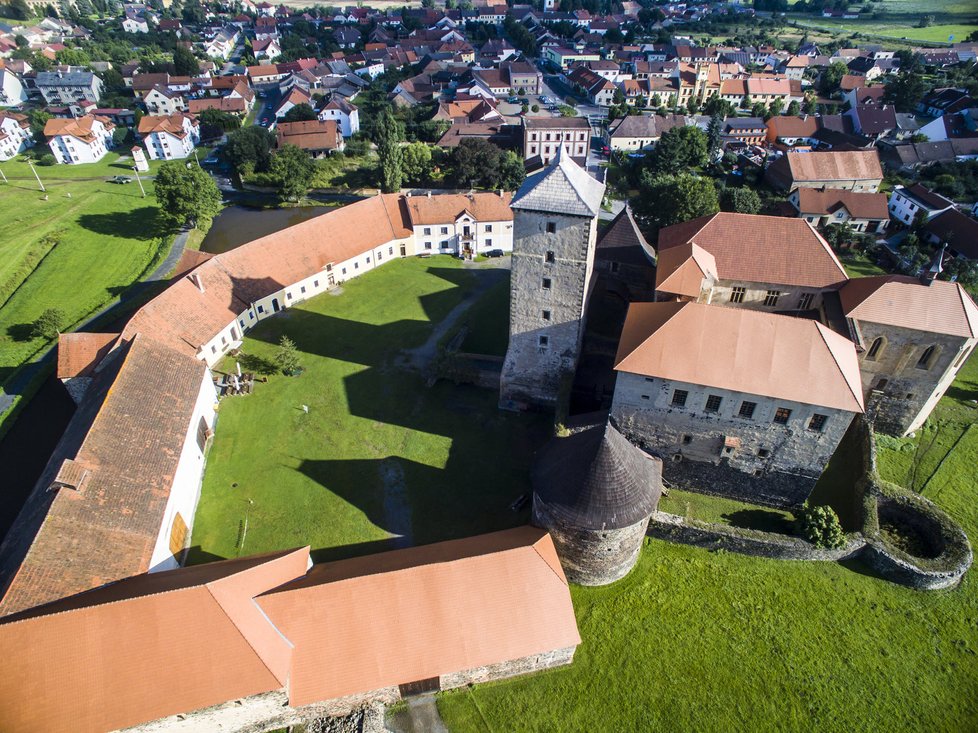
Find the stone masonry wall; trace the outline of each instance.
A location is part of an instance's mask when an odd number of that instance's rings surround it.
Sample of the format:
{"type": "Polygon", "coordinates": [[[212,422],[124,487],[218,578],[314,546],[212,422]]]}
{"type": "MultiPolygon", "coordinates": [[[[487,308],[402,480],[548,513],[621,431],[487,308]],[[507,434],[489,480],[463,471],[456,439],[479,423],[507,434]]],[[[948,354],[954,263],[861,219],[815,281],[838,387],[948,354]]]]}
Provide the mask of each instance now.
{"type": "Polygon", "coordinates": [[[860,356],[860,368],[863,388],[867,398],[867,411],[879,431],[900,435],[916,430],[924,421],[952,381],[967,358],[960,358],[973,347],[974,341],[955,336],[917,331],[898,327],[859,321],[859,327],[865,351],[860,356]],[[938,349],[928,369],[920,369],[916,366],[926,348],[932,345],[938,349]],[[873,359],[868,358],[868,353],[876,337],[885,338],[884,344],[873,359]],[[885,387],[878,389],[882,378],[886,380],[885,387]]]}
{"type": "Polygon", "coordinates": [[[577,647],[568,647],[491,665],[471,669],[460,672],[440,676],[440,686],[442,690],[453,689],[467,685],[502,679],[571,664],[577,647]]]}
{"type": "MultiPolygon", "coordinates": [[[[798,502],[794,488],[782,496],[763,496],[762,479],[774,486],[782,481],[776,474],[786,474],[811,487],[807,479],[817,479],[851,423],[853,413],[835,409],[620,372],[617,378],[611,414],[618,428],[633,442],[663,459],[665,470],[672,468],[671,461],[692,461],[727,466],[749,477],[757,492],[739,496],[752,501],[789,505],[798,502]],[[756,407],[750,419],[737,416],[744,401],[756,402],[756,407]],[[826,415],[827,419],[821,432],[808,428],[814,414],[826,415]],[[711,394],[722,398],[717,412],[706,412],[706,401],[711,394]],[[785,408],[791,411],[786,423],[775,423],[774,418],[777,408],[785,408]],[[688,394],[684,406],[673,405],[675,390],[685,390],[688,394]],[[738,440],[740,445],[724,444],[729,437],[738,440]]],[[[710,485],[699,489],[713,493],[732,493],[724,488],[710,485]]]]}
{"type": "Polygon", "coordinates": [[[593,252],[595,226],[593,218],[541,213],[516,209],[514,213],[514,250],[512,258],[509,343],[501,377],[501,404],[522,403],[554,406],[564,376],[575,370],[579,353],[583,319],[593,252]],[[557,230],[553,234],[546,231],[548,222],[555,224],[557,230]],[[548,251],[553,253],[552,262],[548,262],[548,251]],[[546,277],[550,287],[544,287],[546,277]]]}
{"type": "Polygon", "coordinates": [[[609,584],[625,576],[634,566],[638,558],[649,521],[648,516],[625,528],[617,529],[592,530],[569,526],[555,519],[546,504],[533,495],[533,524],[549,531],[553,540],[567,579],[579,585],[594,586],[609,584]]]}

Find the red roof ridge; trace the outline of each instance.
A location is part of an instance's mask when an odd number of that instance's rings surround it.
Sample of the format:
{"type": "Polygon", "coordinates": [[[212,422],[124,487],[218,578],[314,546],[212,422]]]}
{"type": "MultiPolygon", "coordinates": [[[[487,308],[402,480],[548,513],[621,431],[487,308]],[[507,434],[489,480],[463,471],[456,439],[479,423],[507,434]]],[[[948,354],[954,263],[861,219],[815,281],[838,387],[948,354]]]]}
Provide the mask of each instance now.
{"type": "Polygon", "coordinates": [[[548,532],[543,532],[542,536],[531,545],[535,551],[541,558],[551,569],[558,578],[564,585],[568,584],[557,554],[556,549],[548,532]],[[546,551],[541,551],[541,544],[546,547],[546,551]]]}
{"type": "Polygon", "coordinates": [[[865,405],[860,381],[854,386],[839,359],[839,355],[836,351],[836,347],[839,345],[837,339],[840,339],[847,343],[852,343],[846,339],[817,321],[811,321],[822,338],[835,364],[846,383],[850,391],[861,408],[865,409],[865,405]],[[835,345],[831,342],[835,340],[835,345]]]}

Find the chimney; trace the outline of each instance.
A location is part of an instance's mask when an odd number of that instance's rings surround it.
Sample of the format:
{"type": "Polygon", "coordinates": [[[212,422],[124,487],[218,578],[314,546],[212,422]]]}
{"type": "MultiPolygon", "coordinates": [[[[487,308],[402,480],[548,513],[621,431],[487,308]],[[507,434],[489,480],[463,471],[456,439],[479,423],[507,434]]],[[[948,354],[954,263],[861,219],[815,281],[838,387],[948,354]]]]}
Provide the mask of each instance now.
{"type": "Polygon", "coordinates": [[[943,261],[947,245],[946,241],[935,255],[935,256],[928,269],[922,272],[920,278],[922,284],[929,286],[936,280],[943,270],[943,261]]]}
{"type": "Polygon", "coordinates": [[[198,273],[194,272],[189,275],[189,278],[199,290],[203,294],[205,291],[202,281],[198,273]]]}
{"type": "Polygon", "coordinates": [[[498,196],[501,198],[503,198],[504,194],[504,192],[502,188],[501,187],[498,191],[498,196]]]}
{"type": "Polygon", "coordinates": [[[432,194],[430,190],[428,190],[427,193],[427,197],[430,198],[432,194]]]}

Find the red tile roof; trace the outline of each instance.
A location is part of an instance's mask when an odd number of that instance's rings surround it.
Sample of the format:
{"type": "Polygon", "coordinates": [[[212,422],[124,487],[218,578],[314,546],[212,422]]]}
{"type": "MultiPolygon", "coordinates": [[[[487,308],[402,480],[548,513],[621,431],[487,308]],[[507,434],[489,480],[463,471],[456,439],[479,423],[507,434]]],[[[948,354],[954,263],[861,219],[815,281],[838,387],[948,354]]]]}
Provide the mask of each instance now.
{"type": "Polygon", "coordinates": [[[801,214],[810,214],[823,215],[835,213],[843,206],[853,218],[887,220],[889,215],[886,195],[881,193],[866,193],[835,189],[825,189],[799,188],[797,191],[799,200],[798,209],[801,214]]]}
{"type": "MultiPolygon", "coordinates": [[[[741,214],[721,212],[663,229],[659,235],[658,248],[660,253],[671,248],[693,242],[715,258],[717,275],[720,279],[819,288],[833,287],[847,281],[845,270],[823,238],[802,219],[741,214]]],[[[660,262],[657,281],[662,282],[671,274],[668,266],[678,266],[681,262],[660,262]]]]}
{"type": "Polygon", "coordinates": [[[119,334],[75,332],[60,335],[57,350],[57,379],[64,379],[78,377],[86,377],[91,375],[95,367],[110,350],[119,338],[119,334]]]}
{"type": "Polygon", "coordinates": [[[845,316],[853,319],[932,333],[939,333],[968,338],[978,337],[978,307],[964,289],[957,283],[937,280],[926,286],[916,278],[898,275],[886,275],[857,278],[849,281],[839,292],[845,316]]]}

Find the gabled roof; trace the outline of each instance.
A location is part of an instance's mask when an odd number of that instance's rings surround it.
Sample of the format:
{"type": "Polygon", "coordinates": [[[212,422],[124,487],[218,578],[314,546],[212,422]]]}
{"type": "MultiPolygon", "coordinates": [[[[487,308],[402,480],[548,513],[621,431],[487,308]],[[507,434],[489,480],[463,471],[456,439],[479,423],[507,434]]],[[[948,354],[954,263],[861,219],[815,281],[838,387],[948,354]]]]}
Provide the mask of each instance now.
{"type": "Polygon", "coordinates": [[[858,180],[882,179],[883,175],[877,150],[867,151],[824,151],[804,153],[790,153],[784,156],[793,181],[858,180]]]}
{"type": "Polygon", "coordinates": [[[922,284],[917,278],[899,275],[886,275],[857,278],[849,281],[839,292],[845,316],[856,320],[901,327],[931,333],[939,333],[967,338],[978,337],[978,307],[967,293],[958,283],[936,280],[929,285],[922,284]]]}
{"type": "Polygon", "coordinates": [[[833,189],[826,189],[800,188],[795,191],[798,195],[798,207],[800,214],[811,214],[824,215],[834,213],[843,206],[853,218],[879,219],[886,220],[889,216],[886,195],[881,193],[855,192],[847,190],[833,189]]]}
{"type": "Polygon", "coordinates": [[[596,247],[596,259],[603,259],[639,267],[653,268],[655,264],[655,254],[653,249],[641,232],[632,214],[630,207],[626,205],[599,238],[596,247]]]}
{"type": "Polygon", "coordinates": [[[808,223],[802,219],[721,212],[660,230],[658,242],[659,262],[658,280],[662,282],[672,274],[668,266],[678,266],[685,258],[663,260],[664,253],[671,248],[693,242],[715,258],[716,273],[720,279],[819,288],[833,287],[848,280],[844,269],[827,243],[808,223]]]}
{"type": "Polygon", "coordinates": [[[859,367],[854,344],[816,321],[754,310],[696,303],[657,302],[631,304],[622,333],[615,365],[616,370],[647,376],[854,412],[863,412],[863,403],[859,367]]]}
{"type": "Polygon", "coordinates": [[[64,379],[90,376],[100,361],[111,349],[118,339],[119,333],[101,333],[73,332],[60,334],[57,350],[57,379],[64,379]]]}
{"type": "Polygon", "coordinates": [[[591,177],[588,173],[563,152],[563,146],[559,146],[557,154],[547,168],[527,178],[513,198],[512,207],[515,208],[580,216],[593,217],[599,214],[605,188],[604,184],[591,177]]]}
{"type": "Polygon", "coordinates": [[[658,263],[656,287],[657,291],[696,298],[701,294],[703,279],[718,280],[716,259],[708,252],[692,242],[681,245],[661,250],[658,263]]]}
{"type": "Polygon", "coordinates": [[[411,224],[415,226],[446,223],[456,221],[463,212],[467,212],[480,222],[512,221],[512,212],[509,205],[511,196],[508,192],[496,193],[481,193],[430,196],[407,196],[404,201],[411,224]]]}

